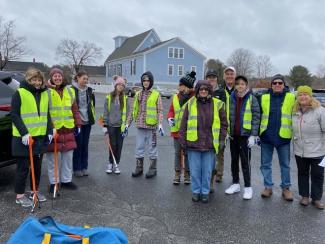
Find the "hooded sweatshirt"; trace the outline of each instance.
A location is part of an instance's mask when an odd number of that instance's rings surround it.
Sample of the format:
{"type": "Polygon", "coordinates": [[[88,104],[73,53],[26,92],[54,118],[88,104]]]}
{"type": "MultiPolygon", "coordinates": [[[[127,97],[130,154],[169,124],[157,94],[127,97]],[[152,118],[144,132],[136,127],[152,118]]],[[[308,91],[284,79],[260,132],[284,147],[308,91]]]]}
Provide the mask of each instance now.
{"type": "MultiPolygon", "coordinates": [[[[182,147],[193,150],[202,151],[214,150],[213,142],[212,127],[214,115],[214,112],[217,111],[214,107],[212,99],[212,88],[208,82],[200,80],[195,87],[195,98],[197,99],[198,121],[197,129],[198,131],[198,140],[194,142],[188,141],[186,139],[187,124],[189,113],[188,106],[186,106],[181,123],[179,134],[180,136],[179,140],[182,147]],[[202,85],[207,86],[209,91],[209,96],[205,98],[199,97],[199,90],[202,85]]],[[[227,131],[227,126],[228,126],[226,114],[224,107],[219,110],[220,126],[220,131],[219,140],[224,141],[227,131]]]]}
{"type": "MultiPolygon", "coordinates": [[[[138,115],[136,119],[136,124],[137,128],[150,129],[157,129],[158,124],[162,124],[163,118],[163,113],[162,100],[160,94],[157,101],[157,112],[158,122],[157,125],[152,125],[147,125],[146,122],[146,106],[148,97],[151,95],[152,91],[152,87],[154,83],[154,79],[152,74],[150,71],[146,71],[141,77],[141,82],[143,87],[143,85],[142,78],[147,75],[150,81],[150,84],[147,90],[144,89],[140,91],[138,96],[137,97],[138,100],[133,102],[138,102],[139,104],[139,108],[138,115]]],[[[127,124],[130,125],[133,119],[133,110],[134,106],[131,106],[131,110],[130,112],[127,120],[127,124]]]]}

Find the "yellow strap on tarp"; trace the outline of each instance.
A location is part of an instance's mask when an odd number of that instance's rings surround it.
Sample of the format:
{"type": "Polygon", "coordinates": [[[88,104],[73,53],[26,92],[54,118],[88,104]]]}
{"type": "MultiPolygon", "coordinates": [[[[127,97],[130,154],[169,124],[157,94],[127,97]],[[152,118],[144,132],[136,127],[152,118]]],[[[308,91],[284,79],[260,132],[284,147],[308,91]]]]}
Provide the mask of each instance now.
{"type": "Polygon", "coordinates": [[[87,237],[88,238],[83,238],[82,240],[82,244],[89,244],[89,238],[87,237]]]}
{"type": "Polygon", "coordinates": [[[46,234],[45,232],[44,237],[42,241],[42,244],[50,244],[51,236],[51,234],[47,233],[46,234]]]}

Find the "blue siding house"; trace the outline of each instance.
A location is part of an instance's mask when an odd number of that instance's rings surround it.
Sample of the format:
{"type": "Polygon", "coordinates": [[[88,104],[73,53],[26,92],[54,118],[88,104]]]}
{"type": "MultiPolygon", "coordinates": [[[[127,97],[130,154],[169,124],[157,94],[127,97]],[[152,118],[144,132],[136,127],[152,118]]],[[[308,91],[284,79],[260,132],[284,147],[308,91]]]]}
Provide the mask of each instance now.
{"type": "Polygon", "coordinates": [[[117,36],[114,38],[115,44],[115,49],[108,57],[105,62],[106,72],[106,83],[112,83],[112,76],[117,75],[125,77],[128,81],[135,82],[139,82],[142,73],[149,70],[153,73],[155,80],[158,84],[178,84],[179,79],[188,71],[192,71],[193,70],[197,72],[197,79],[201,79],[203,77],[204,65],[206,57],[181,39],[177,37],[165,41],[161,41],[154,29],[152,29],[132,37],[121,36],[117,36]]]}

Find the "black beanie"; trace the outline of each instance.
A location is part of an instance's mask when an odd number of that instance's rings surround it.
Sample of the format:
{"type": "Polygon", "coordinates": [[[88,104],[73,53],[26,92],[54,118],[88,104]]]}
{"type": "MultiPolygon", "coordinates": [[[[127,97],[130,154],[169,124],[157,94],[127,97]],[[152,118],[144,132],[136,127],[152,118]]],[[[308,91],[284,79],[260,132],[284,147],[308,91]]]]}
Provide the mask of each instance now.
{"type": "Polygon", "coordinates": [[[282,80],[284,84],[285,82],[284,76],[280,74],[277,74],[273,76],[271,80],[271,84],[274,80],[278,79],[282,80]]]}
{"type": "Polygon", "coordinates": [[[248,86],[248,80],[245,76],[241,75],[240,75],[235,78],[235,82],[239,81],[237,80],[243,80],[248,86]]]}
{"type": "Polygon", "coordinates": [[[192,71],[191,72],[187,72],[184,76],[180,78],[179,83],[181,85],[183,85],[191,89],[192,88],[194,87],[194,83],[196,79],[196,72],[192,71]]]}

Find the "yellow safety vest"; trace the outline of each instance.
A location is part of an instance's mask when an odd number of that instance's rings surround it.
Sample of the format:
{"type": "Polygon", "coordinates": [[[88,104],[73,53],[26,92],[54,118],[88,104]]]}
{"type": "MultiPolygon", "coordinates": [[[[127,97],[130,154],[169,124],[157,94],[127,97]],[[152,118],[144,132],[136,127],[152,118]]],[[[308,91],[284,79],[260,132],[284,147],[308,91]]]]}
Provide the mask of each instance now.
{"type": "MultiPolygon", "coordinates": [[[[281,128],[280,126],[279,137],[287,139],[291,139],[292,135],[292,111],[295,101],[295,95],[291,93],[287,92],[285,96],[283,104],[281,110],[281,128]]],[[[270,94],[263,94],[261,98],[262,117],[261,121],[260,130],[260,136],[267,128],[269,120],[270,106],[270,94]]]]}
{"type": "MultiPolygon", "coordinates": [[[[36,101],[34,96],[31,92],[24,88],[19,88],[18,91],[21,99],[20,114],[23,121],[27,129],[29,134],[34,137],[35,136],[42,136],[46,135],[47,126],[48,120],[47,115],[48,117],[48,113],[49,101],[47,91],[43,91],[41,94],[39,110],[39,114],[38,111],[36,101]]],[[[21,137],[20,133],[13,123],[12,130],[13,136],[17,137],[21,137]]]]}
{"type": "Polygon", "coordinates": [[[72,110],[72,105],[75,99],[75,91],[70,88],[64,86],[62,99],[59,94],[56,90],[52,89],[49,89],[49,95],[50,113],[53,124],[55,129],[59,129],[63,127],[68,128],[70,129],[75,127],[75,125],[72,110]]]}
{"type": "Polygon", "coordinates": [[[181,108],[180,105],[179,100],[177,95],[176,93],[173,97],[173,101],[174,115],[174,121],[175,125],[171,127],[171,132],[178,132],[180,127],[180,126],[184,111],[184,107],[185,108],[188,101],[186,103],[185,102],[181,108]]]}
{"type": "Polygon", "coordinates": [[[251,130],[252,126],[252,113],[251,108],[252,100],[252,96],[251,94],[247,100],[244,113],[243,120],[243,128],[249,130],[251,130]]]}
{"type": "MultiPolygon", "coordinates": [[[[198,120],[197,101],[196,97],[192,97],[188,102],[188,106],[189,116],[188,114],[187,128],[186,137],[187,141],[191,141],[193,142],[198,140],[198,120]]],[[[220,124],[219,111],[222,107],[224,103],[220,100],[216,98],[212,98],[213,100],[213,107],[214,105],[213,112],[214,116],[213,120],[212,129],[213,143],[216,154],[217,152],[218,154],[219,144],[220,124]]]]}
{"type": "MultiPolygon", "coordinates": [[[[122,116],[121,117],[122,121],[120,122],[122,122],[121,127],[121,131],[122,133],[125,129],[126,121],[126,116],[127,100],[127,96],[124,95],[123,100],[124,104],[122,112],[122,116]]],[[[108,112],[110,111],[111,101],[112,94],[108,94],[106,98],[107,98],[107,106],[108,112]]]]}
{"type": "MultiPolygon", "coordinates": [[[[160,95],[158,91],[154,90],[153,89],[150,95],[147,100],[146,105],[146,124],[149,125],[155,125],[158,123],[157,112],[157,102],[159,95],[160,95]]],[[[139,108],[139,103],[138,98],[141,91],[137,93],[136,94],[134,99],[133,114],[133,119],[136,120],[138,116],[139,108]]]]}

